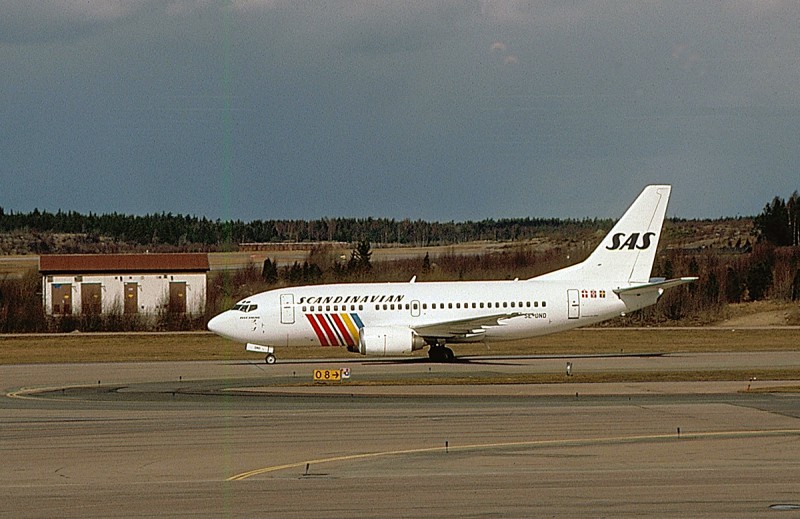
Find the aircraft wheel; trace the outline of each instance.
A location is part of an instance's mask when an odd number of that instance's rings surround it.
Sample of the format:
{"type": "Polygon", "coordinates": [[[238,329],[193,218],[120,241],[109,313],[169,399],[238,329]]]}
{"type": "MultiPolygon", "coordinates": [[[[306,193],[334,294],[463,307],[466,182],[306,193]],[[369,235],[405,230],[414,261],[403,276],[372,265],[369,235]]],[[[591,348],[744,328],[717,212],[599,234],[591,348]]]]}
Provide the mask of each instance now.
{"type": "Polygon", "coordinates": [[[265,358],[265,362],[270,365],[275,364],[277,360],[276,356],[273,354],[268,354],[265,358]]]}
{"type": "Polygon", "coordinates": [[[450,362],[455,358],[454,353],[449,347],[441,346],[430,347],[429,353],[429,357],[431,361],[438,362],[450,362]]]}

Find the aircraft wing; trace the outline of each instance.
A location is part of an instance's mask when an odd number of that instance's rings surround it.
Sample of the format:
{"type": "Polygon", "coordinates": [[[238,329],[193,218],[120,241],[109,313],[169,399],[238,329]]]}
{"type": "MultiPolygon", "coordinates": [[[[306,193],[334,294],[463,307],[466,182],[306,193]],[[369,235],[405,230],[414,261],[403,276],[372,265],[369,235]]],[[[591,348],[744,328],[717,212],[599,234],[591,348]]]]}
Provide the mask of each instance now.
{"type": "Polygon", "coordinates": [[[696,281],[698,277],[684,277],[667,280],[661,280],[636,286],[614,289],[613,292],[619,295],[631,294],[640,295],[652,292],[662,291],[668,288],[690,283],[696,281]]]}
{"type": "Polygon", "coordinates": [[[523,314],[515,312],[511,312],[458,320],[454,320],[413,327],[413,330],[419,335],[423,337],[443,338],[464,337],[473,337],[481,335],[486,332],[482,327],[495,326],[500,326],[499,320],[518,316],[523,314]]]}

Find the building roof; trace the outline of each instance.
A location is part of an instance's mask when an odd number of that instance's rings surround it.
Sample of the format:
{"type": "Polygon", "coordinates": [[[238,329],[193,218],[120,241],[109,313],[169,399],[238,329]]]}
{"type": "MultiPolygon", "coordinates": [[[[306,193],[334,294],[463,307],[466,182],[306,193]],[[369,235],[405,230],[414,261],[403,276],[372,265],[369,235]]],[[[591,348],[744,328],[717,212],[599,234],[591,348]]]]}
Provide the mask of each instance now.
{"type": "Polygon", "coordinates": [[[208,255],[204,253],[180,253],[176,254],[110,254],[42,255],[39,260],[40,272],[46,274],[66,273],[75,274],[102,273],[187,272],[205,272],[209,271],[208,255]]]}

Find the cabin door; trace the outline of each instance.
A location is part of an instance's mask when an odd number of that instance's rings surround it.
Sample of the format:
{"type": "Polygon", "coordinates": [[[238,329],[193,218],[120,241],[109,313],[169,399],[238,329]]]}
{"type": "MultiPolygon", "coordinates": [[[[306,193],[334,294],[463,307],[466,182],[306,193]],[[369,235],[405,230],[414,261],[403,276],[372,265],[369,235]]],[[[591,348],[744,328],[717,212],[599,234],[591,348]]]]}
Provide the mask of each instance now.
{"type": "Polygon", "coordinates": [[[579,290],[575,289],[568,289],[568,319],[578,319],[580,316],[580,299],[579,290]]]}
{"type": "Polygon", "coordinates": [[[281,316],[281,324],[294,324],[295,319],[294,312],[294,299],[293,294],[280,294],[281,316]]]}

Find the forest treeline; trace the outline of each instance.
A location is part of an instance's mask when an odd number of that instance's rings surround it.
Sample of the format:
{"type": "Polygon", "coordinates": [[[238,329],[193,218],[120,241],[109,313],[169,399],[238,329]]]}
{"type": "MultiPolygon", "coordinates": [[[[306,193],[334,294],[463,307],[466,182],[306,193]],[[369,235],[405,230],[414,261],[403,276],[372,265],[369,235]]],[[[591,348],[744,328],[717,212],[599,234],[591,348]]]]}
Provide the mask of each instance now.
{"type": "MultiPolygon", "coordinates": [[[[406,281],[414,277],[421,281],[508,279],[533,277],[585,259],[594,246],[576,244],[568,248],[558,247],[543,251],[524,244],[485,254],[460,254],[452,252],[391,261],[371,262],[368,242],[359,242],[345,261],[329,246],[314,248],[304,261],[280,267],[269,259],[242,269],[211,272],[208,279],[206,308],[204,314],[191,316],[170,314],[166,311],[154,316],[111,314],[54,318],[44,315],[41,300],[41,276],[33,270],[21,279],[0,280],[0,333],[101,331],[202,330],[209,319],[250,294],[279,287],[318,283],[406,281]]],[[[644,326],[705,324],[718,322],[725,318],[727,304],[767,300],[781,302],[800,301],[800,247],[777,247],[765,241],[755,245],[751,250],[736,252],[731,249],[662,249],[654,264],[653,277],[698,276],[697,282],[667,291],[657,305],[611,321],[606,324],[644,326]]],[[[789,318],[789,324],[800,324],[800,304],[789,318]]]]}
{"type": "MultiPolygon", "coordinates": [[[[155,316],[72,316],[51,319],[44,315],[41,300],[41,275],[32,270],[21,279],[0,279],[0,333],[23,332],[70,331],[186,330],[203,329],[207,320],[247,295],[277,287],[317,283],[406,281],[415,275],[419,281],[503,279],[526,279],[584,260],[597,243],[589,240],[566,240],[547,250],[541,250],[525,240],[488,253],[460,254],[453,252],[392,261],[371,262],[370,239],[356,240],[349,258],[342,259],[340,251],[329,244],[317,244],[303,261],[281,267],[269,259],[240,270],[211,272],[208,281],[206,309],[204,315],[188,316],[165,313],[155,316]]],[[[778,197],[766,205],[762,214],[753,219],[753,233],[758,239],[752,246],[702,247],[674,246],[683,238],[663,239],[651,274],[656,277],[698,276],[697,282],[667,291],[658,304],[611,322],[617,325],[699,324],[717,322],[724,317],[727,304],[768,300],[784,302],[800,300],[800,244],[798,240],[798,199],[796,191],[787,201],[778,197]]],[[[590,230],[611,226],[609,221],[571,222],[567,225],[588,225],[590,230]]],[[[800,305],[789,321],[800,325],[800,305]]],[[[555,225],[556,232],[564,232],[566,228],[555,225]]]]}
{"type": "MultiPolygon", "coordinates": [[[[610,229],[613,219],[595,219],[513,218],[458,222],[429,222],[420,220],[377,218],[325,218],[313,220],[284,220],[224,221],[170,213],[150,214],[142,216],[118,214],[83,214],[72,211],[47,212],[36,209],[28,213],[7,211],[0,206],[0,233],[6,236],[0,240],[0,254],[32,254],[92,252],[125,252],[146,248],[152,251],[207,251],[232,250],[245,243],[310,242],[337,242],[352,243],[367,241],[376,244],[393,244],[423,246],[444,245],[474,241],[513,241],[526,240],[545,234],[569,234],[576,231],[610,229]],[[54,235],[79,235],[81,239],[57,240],[54,235]],[[15,240],[7,236],[15,234],[27,237],[15,240]]],[[[797,246],[800,242],[800,196],[796,190],[787,200],[776,196],[754,220],[755,230],[762,239],[779,246],[797,246]]]]}
{"type": "Polygon", "coordinates": [[[113,252],[135,251],[144,248],[154,251],[207,251],[234,250],[243,243],[316,242],[335,242],[354,243],[360,241],[420,246],[443,245],[483,240],[502,241],[526,240],[545,233],[583,229],[610,228],[613,220],[597,219],[582,220],[543,218],[495,219],[460,222],[429,222],[420,220],[377,218],[325,218],[313,220],[284,220],[224,221],[167,213],[138,216],[118,214],[83,214],[71,211],[53,213],[36,209],[29,213],[6,211],[0,206],[0,234],[18,233],[20,239],[0,240],[0,254],[25,254],[113,252]],[[55,234],[79,235],[81,239],[55,240],[55,234]]]}

